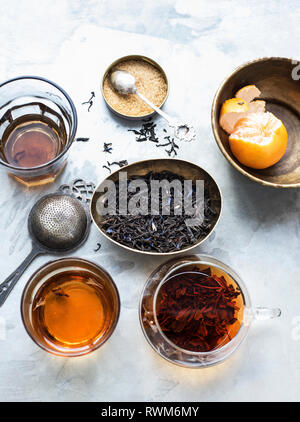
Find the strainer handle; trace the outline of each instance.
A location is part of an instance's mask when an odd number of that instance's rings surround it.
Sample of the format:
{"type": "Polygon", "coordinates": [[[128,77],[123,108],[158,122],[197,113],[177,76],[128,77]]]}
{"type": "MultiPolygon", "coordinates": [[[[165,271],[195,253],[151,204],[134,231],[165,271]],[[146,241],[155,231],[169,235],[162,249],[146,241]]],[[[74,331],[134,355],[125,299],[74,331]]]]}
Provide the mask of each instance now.
{"type": "Polygon", "coordinates": [[[38,248],[34,246],[33,246],[32,250],[22,263],[11,275],[7,277],[5,281],[0,284],[0,307],[3,305],[12,290],[25,270],[35,257],[42,253],[42,251],[38,248]]]}

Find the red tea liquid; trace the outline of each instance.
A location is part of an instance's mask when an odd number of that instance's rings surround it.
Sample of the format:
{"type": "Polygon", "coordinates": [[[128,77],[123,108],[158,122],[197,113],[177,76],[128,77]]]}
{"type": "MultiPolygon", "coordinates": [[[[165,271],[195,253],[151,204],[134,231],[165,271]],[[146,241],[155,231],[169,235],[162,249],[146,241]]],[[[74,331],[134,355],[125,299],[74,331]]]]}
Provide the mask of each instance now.
{"type": "Polygon", "coordinates": [[[161,287],[157,297],[156,306],[157,319],[161,329],[167,338],[177,346],[183,349],[195,352],[208,352],[227,344],[238,332],[243,320],[244,300],[240,289],[236,282],[226,274],[217,269],[192,265],[182,269],[176,274],[171,276],[161,287]]]}

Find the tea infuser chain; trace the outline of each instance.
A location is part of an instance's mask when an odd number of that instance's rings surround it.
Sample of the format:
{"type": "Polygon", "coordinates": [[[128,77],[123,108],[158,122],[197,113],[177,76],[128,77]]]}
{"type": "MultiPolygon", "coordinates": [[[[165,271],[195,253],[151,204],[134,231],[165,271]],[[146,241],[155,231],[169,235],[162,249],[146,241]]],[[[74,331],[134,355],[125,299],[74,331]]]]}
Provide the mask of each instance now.
{"type": "Polygon", "coordinates": [[[94,190],[96,186],[93,182],[87,182],[84,180],[79,178],[68,184],[64,184],[59,187],[59,191],[70,195],[77,199],[84,204],[89,204],[91,200],[94,190]]]}

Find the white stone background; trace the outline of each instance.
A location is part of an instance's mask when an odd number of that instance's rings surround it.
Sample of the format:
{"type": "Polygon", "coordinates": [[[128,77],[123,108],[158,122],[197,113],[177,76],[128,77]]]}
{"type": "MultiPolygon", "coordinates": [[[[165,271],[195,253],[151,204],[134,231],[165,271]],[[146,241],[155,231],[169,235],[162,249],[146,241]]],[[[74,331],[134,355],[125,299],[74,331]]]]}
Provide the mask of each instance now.
{"type": "MultiPolygon", "coordinates": [[[[108,174],[102,166],[109,159],[134,161],[148,157],[166,157],[166,152],[152,144],[137,144],[125,121],[113,117],[106,108],[100,93],[100,80],[105,69],[116,58],[131,53],[140,53],[158,60],[170,78],[170,95],[165,107],[167,112],[186,117],[196,125],[197,141],[188,148],[181,147],[178,157],[195,162],[208,170],[220,185],[224,199],[223,215],[214,235],[195,251],[210,254],[226,262],[239,272],[247,285],[254,304],[282,307],[281,319],[257,323],[252,328],[248,339],[234,356],[220,366],[199,370],[185,369],[172,365],[156,355],[144,338],[138,321],[138,301],[148,274],[164,259],[145,257],[127,252],[105,240],[93,226],[89,241],[74,255],[94,260],[107,269],[116,281],[121,295],[122,307],[119,323],[113,336],[102,348],[86,357],[71,359],[55,357],[39,349],[27,335],[22,325],[19,308],[22,290],[31,273],[48,260],[49,256],[38,257],[26,272],[0,312],[1,327],[6,326],[5,335],[0,335],[0,401],[190,401],[249,401],[272,400],[296,401],[300,399],[300,345],[295,324],[300,313],[299,298],[300,288],[299,271],[300,199],[298,190],[274,190],[254,184],[232,169],[217,148],[211,129],[210,111],[213,95],[224,77],[240,64],[254,58],[266,56],[282,56],[299,58],[300,40],[300,7],[297,1],[225,0],[139,0],[0,0],[0,81],[23,74],[35,74],[49,78],[64,87],[75,102],[79,117],[78,136],[90,137],[89,143],[74,143],[67,168],[55,184],[40,190],[27,191],[1,172],[0,197],[1,278],[5,278],[21,261],[30,249],[30,242],[26,226],[28,212],[38,197],[77,177],[98,182],[108,174]],[[81,104],[94,89],[97,98],[89,114],[81,104]],[[113,142],[113,156],[105,155],[102,151],[103,141],[113,142]],[[101,251],[94,253],[97,242],[102,244],[101,251]]],[[[158,127],[165,124],[157,118],[158,127]]]]}

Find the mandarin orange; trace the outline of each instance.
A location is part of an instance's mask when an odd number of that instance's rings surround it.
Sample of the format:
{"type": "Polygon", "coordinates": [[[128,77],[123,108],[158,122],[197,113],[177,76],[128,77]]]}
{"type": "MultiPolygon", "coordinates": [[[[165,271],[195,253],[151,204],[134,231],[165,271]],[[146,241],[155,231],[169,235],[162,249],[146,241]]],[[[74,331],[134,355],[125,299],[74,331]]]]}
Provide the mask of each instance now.
{"type": "Polygon", "coordinates": [[[286,151],[288,139],[287,131],[281,120],[275,117],[271,112],[253,112],[242,118],[236,124],[233,132],[229,137],[229,142],[232,153],[237,158],[239,162],[246,166],[257,169],[262,169],[267,168],[275,164],[282,158],[286,151]]]}

